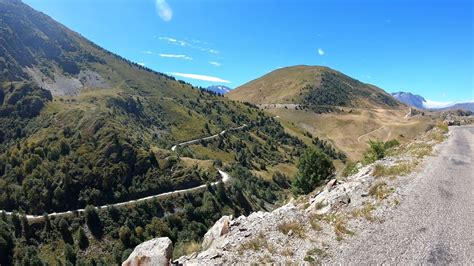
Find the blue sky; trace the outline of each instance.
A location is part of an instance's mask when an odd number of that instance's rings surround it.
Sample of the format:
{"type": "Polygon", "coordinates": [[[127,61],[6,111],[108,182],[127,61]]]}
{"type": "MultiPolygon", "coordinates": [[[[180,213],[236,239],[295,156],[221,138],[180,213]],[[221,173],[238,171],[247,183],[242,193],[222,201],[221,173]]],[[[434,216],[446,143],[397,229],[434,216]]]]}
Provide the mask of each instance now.
{"type": "Polygon", "coordinates": [[[292,65],[325,65],[365,82],[374,84],[390,92],[399,91],[411,91],[435,102],[451,102],[474,100],[473,63],[473,1],[469,0],[387,0],[383,1],[375,0],[275,0],[100,0],[23,0],[28,4],[45,13],[103,47],[134,61],[161,72],[172,74],[195,85],[203,86],[222,84],[234,88],[277,68],[292,65]]]}

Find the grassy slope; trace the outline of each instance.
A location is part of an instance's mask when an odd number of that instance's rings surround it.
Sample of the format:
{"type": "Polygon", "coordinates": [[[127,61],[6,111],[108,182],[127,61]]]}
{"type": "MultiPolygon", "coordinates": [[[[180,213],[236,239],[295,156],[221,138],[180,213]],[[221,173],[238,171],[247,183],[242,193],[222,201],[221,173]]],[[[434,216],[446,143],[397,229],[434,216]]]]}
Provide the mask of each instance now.
{"type": "Polygon", "coordinates": [[[330,142],[337,148],[346,153],[351,160],[359,160],[367,147],[368,139],[376,139],[385,140],[395,138],[402,140],[412,138],[424,130],[431,121],[429,117],[421,117],[406,119],[405,116],[409,108],[399,103],[393,103],[394,99],[381,89],[369,84],[364,84],[341,73],[325,67],[299,66],[293,66],[279,69],[241,86],[228,94],[229,99],[250,102],[256,104],[300,104],[304,106],[313,103],[316,107],[322,102],[327,101],[331,102],[331,98],[338,98],[334,106],[330,106],[333,112],[320,111],[314,108],[305,108],[297,110],[292,106],[278,105],[274,106],[270,105],[265,106],[265,111],[273,116],[278,116],[280,122],[284,125],[287,132],[300,138],[306,142],[310,141],[304,134],[308,132],[330,142]],[[378,130],[358,140],[359,136],[380,128],[378,130]],[[310,85],[311,89],[304,88],[310,85]],[[330,91],[327,95],[325,90],[330,91]]]}
{"type": "Polygon", "coordinates": [[[255,80],[249,82],[226,94],[230,99],[249,102],[256,104],[270,104],[274,103],[287,104],[322,105],[344,105],[342,106],[381,108],[387,107],[392,108],[398,108],[404,106],[397,102],[388,94],[379,88],[369,84],[365,84],[349,77],[339,72],[326,67],[316,66],[294,66],[278,69],[255,80]]]}
{"type": "Polygon", "coordinates": [[[406,141],[416,136],[427,128],[430,123],[432,124],[436,118],[427,116],[421,117],[421,116],[405,119],[406,110],[358,109],[353,109],[352,113],[337,113],[317,114],[311,111],[299,110],[277,109],[268,109],[267,112],[271,114],[279,117],[285,127],[297,133],[303,131],[307,131],[316,136],[329,140],[339,149],[345,152],[351,160],[360,160],[363,152],[367,149],[367,142],[370,140],[381,140],[386,141],[392,139],[397,139],[402,142],[406,141]],[[360,136],[373,131],[378,130],[366,136],[357,141],[360,136]]]}

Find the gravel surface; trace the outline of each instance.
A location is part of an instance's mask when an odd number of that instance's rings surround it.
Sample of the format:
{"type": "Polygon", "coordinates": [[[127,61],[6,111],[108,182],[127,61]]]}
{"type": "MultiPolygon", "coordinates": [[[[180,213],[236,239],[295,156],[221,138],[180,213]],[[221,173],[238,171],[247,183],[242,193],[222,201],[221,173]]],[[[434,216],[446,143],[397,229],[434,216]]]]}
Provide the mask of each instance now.
{"type": "Polygon", "coordinates": [[[474,169],[473,165],[474,153],[474,127],[450,127],[449,140],[439,146],[437,156],[428,159],[426,166],[412,182],[408,183],[404,193],[404,198],[396,209],[385,217],[383,222],[370,227],[341,245],[335,250],[328,263],[353,264],[464,264],[474,264],[474,169]]]}

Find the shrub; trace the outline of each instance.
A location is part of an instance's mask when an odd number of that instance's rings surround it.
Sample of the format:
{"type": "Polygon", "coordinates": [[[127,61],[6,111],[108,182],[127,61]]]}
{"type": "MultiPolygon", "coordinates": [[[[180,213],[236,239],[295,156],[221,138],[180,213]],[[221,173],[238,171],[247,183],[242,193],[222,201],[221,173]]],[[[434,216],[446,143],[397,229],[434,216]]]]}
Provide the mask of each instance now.
{"type": "Polygon", "coordinates": [[[386,183],[384,182],[378,182],[376,183],[370,187],[368,194],[380,200],[385,199],[393,190],[388,188],[386,183]]]}
{"type": "Polygon", "coordinates": [[[447,124],[445,123],[439,123],[435,126],[439,129],[444,133],[448,133],[449,132],[449,128],[447,124]]]}
{"type": "Polygon", "coordinates": [[[395,140],[391,140],[384,143],[384,148],[386,149],[390,149],[396,147],[400,145],[400,142],[394,139],[395,140]]]}
{"type": "Polygon", "coordinates": [[[381,159],[383,159],[387,154],[387,150],[388,150],[400,145],[400,143],[396,140],[391,140],[386,142],[376,141],[369,141],[369,149],[365,152],[364,156],[363,161],[365,164],[369,164],[381,159]]]}
{"type": "Polygon", "coordinates": [[[355,210],[352,213],[353,216],[357,218],[359,217],[363,217],[367,220],[370,221],[374,221],[375,219],[372,215],[372,211],[376,208],[370,203],[366,203],[362,208],[355,210]]]}
{"type": "Polygon", "coordinates": [[[86,236],[85,232],[82,227],[79,229],[78,236],[78,244],[80,248],[84,250],[85,249],[88,247],[89,243],[89,241],[87,235],[86,236]]]}
{"type": "Polygon", "coordinates": [[[381,159],[385,157],[385,153],[386,151],[384,143],[379,141],[370,141],[369,144],[369,149],[364,155],[364,163],[369,164],[381,159]]]}
{"type": "Polygon", "coordinates": [[[265,237],[261,232],[258,236],[240,245],[239,249],[238,247],[238,252],[239,254],[243,254],[244,251],[249,250],[258,251],[262,249],[263,248],[267,248],[268,250],[269,246],[268,243],[265,237]]]}
{"type": "Polygon", "coordinates": [[[373,176],[378,177],[386,176],[395,178],[393,177],[406,175],[412,172],[415,167],[416,167],[417,163],[413,162],[412,163],[406,162],[404,162],[393,166],[387,167],[380,164],[376,164],[374,169],[373,176]]]}
{"type": "Polygon", "coordinates": [[[86,222],[90,230],[95,237],[101,237],[103,232],[102,224],[96,209],[92,206],[89,205],[85,208],[84,212],[86,220],[86,222]]]}
{"type": "Polygon", "coordinates": [[[131,231],[129,227],[125,225],[125,226],[120,227],[119,232],[119,237],[121,241],[124,245],[124,246],[128,247],[130,244],[131,235],[131,231]]]}
{"type": "Polygon", "coordinates": [[[342,173],[342,174],[344,177],[348,177],[357,173],[358,170],[357,165],[357,164],[353,162],[349,162],[345,167],[342,173]]]}
{"type": "Polygon", "coordinates": [[[322,229],[322,228],[319,222],[320,220],[320,216],[315,214],[312,214],[309,218],[310,224],[312,229],[317,231],[321,231],[322,229]]]}
{"type": "Polygon", "coordinates": [[[291,230],[293,236],[294,234],[296,237],[303,238],[306,236],[305,231],[305,229],[303,225],[297,221],[287,221],[289,222],[284,222],[278,225],[278,227],[279,231],[286,235],[290,233],[291,230]]]}
{"type": "Polygon", "coordinates": [[[0,220],[0,264],[3,265],[10,265],[13,253],[14,246],[15,244],[14,242],[14,238],[12,230],[9,225],[5,222],[0,220]]]}
{"type": "Polygon", "coordinates": [[[71,264],[75,266],[76,258],[77,260],[76,253],[71,245],[67,244],[66,244],[64,252],[64,256],[67,262],[73,263],[71,264]]]}
{"type": "Polygon", "coordinates": [[[312,191],[325,180],[333,176],[335,169],[333,164],[331,160],[325,154],[318,150],[308,149],[301,157],[298,164],[298,171],[294,179],[293,184],[293,192],[296,194],[307,194],[312,191]]]}

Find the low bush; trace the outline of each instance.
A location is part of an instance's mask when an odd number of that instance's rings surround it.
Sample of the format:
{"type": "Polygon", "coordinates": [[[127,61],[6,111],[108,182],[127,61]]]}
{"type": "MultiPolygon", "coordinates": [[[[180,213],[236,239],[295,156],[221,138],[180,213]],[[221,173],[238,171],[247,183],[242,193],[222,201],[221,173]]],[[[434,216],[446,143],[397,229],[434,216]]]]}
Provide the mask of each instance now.
{"type": "Polygon", "coordinates": [[[291,234],[296,236],[297,237],[302,238],[306,237],[305,230],[304,226],[299,222],[297,221],[287,221],[289,222],[284,222],[278,225],[278,227],[279,231],[286,235],[288,235],[291,231],[291,234]]]}

